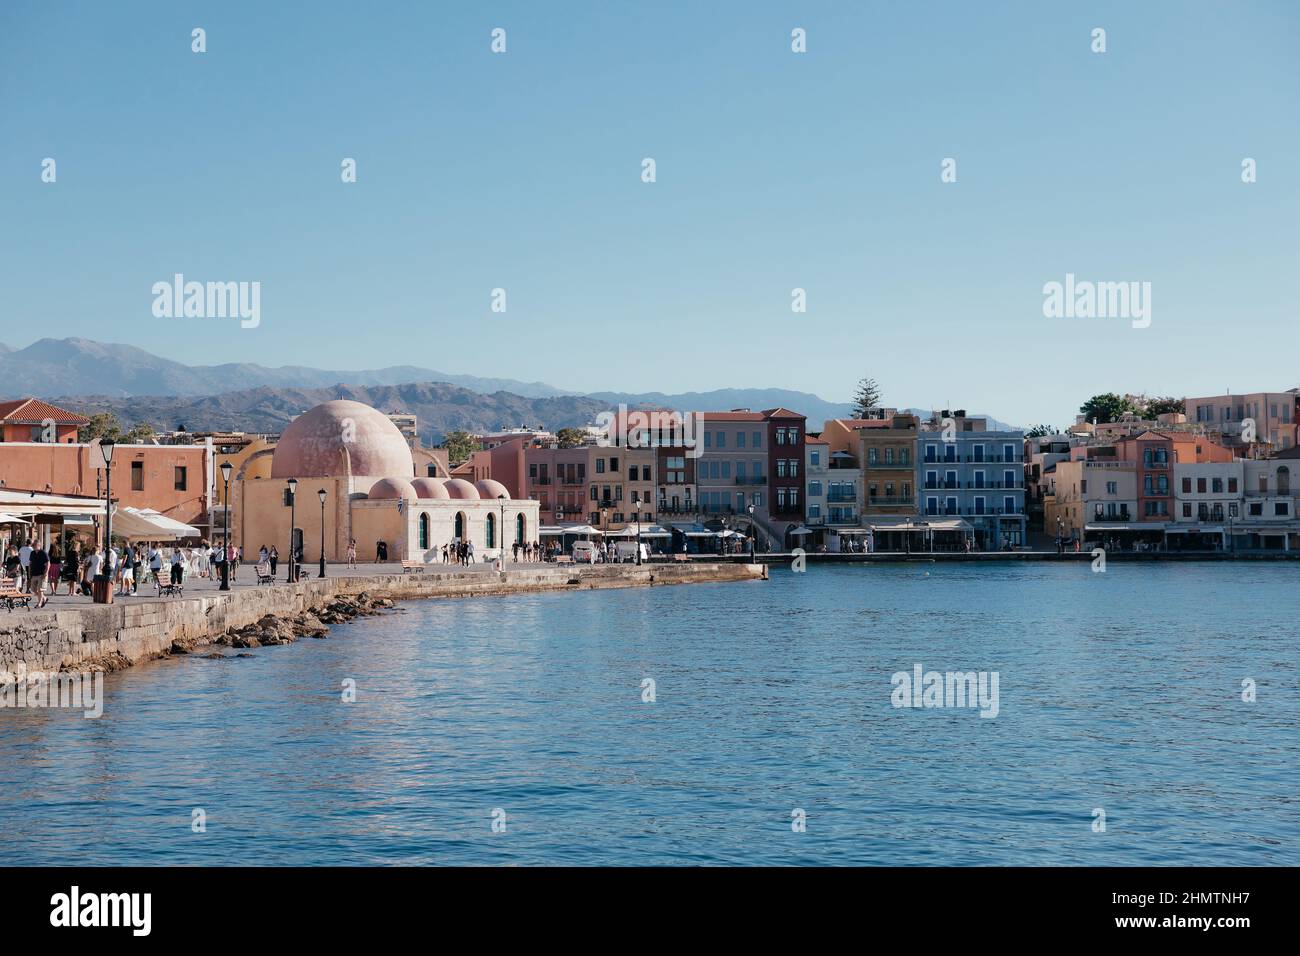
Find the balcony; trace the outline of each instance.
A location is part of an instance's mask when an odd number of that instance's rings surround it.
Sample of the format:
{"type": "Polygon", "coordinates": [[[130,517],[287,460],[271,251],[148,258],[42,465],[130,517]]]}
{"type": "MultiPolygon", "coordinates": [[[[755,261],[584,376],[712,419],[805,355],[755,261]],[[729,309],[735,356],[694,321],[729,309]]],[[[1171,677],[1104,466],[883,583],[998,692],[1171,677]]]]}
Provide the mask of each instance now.
{"type": "Polygon", "coordinates": [[[697,505],[693,502],[689,500],[675,505],[662,500],[657,505],[657,512],[661,514],[682,515],[689,515],[696,514],[699,510],[697,505]]]}
{"type": "Polygon", "coordinates": [[[738,485],[767,485],[767,476],[759,476],[737,476],[734,482],[738,485]]]}
{"type": "Polygon", "coordinates": [[[858,515],[854,514],[843,514],[839,515],[831,515],[826,520],[826,524],[833,527],[838,526],[857,526],[860,520],[858,515]]]}
{"type": "Polygon", "coordinates": [[[530,478],[530,482],[537,485],[547,486],[551,484],[553,480],[549,477],[534,477],[530,478]]]}
{"type": "Polygon", "coordinates": [[[910,496],[870,496],[868,502],[868,506],[903,506],[915,504],[915,498],[910,496]]]}
{"type": "Polygon", "coordinates": [[[857,493],[830,492],[826,496],[827,503],[857,503],[857,493]]]}
{"type": "Polygon", "coordinates": [[[1115,514],[1095,514],[1091,520],[1093,523],[1112,522],[1127,522],[1133,519],[1127,509],[1123,509],[1115,514]]]}

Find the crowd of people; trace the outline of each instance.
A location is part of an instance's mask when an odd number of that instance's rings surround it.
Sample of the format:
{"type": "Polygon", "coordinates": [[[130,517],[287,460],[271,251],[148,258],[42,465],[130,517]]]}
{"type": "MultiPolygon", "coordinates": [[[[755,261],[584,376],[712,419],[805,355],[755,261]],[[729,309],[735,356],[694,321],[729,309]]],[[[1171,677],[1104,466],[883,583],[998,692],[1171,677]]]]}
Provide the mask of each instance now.
{"type": "MultiPolygon", "coordinates": [[[[189,578],[217,578],[222,563],[228,560],[233,580],[241,559],[239,547],[214,548],[206,540],[191,548],[157,542],[115,544],[107,549],[99,542],[88,543],[73,538],[65,543],[52,542],[47,549],[38,538],[31,538],[7,545],[2,575],[16,582],[18,590],[32,598],[33,609],[44,607],[64,587],[68,596],[92,596],[94,583],[107,581],[116,595],[125,596],[138,593],[141,585],[166,584],[183,586],[189,578]]],[[[264,547],[260,556],[266,561],[268,554],[264,547]]],[[[274,568],[275,558],[272,547],[270,561],[274,568]]]]}

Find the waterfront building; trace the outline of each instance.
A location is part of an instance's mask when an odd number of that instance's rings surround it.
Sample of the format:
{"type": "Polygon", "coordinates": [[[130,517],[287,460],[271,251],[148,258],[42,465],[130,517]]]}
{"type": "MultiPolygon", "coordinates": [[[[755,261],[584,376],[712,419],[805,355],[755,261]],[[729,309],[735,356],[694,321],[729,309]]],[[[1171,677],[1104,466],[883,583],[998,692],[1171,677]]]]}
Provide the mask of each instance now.
{"type": "Polygon", "coordinates": [[[883,418],[867,419],[830,419],[825,422],[821,437],[827,444],[825,499],[826,503],[825,522],[828,532],[828,546],[831,551],[845,551],[858,548],[868,533],[862,522],[864,491],[864,483],[861,456],[863,449],[860,434],[864,431],[874,431],[886,428],[889,422],[883,418]]]}
{"type": "Polygon", "coordinates": [[[1297,462],[1293,459],[1281,457],[1267,460],[1248,460],[1241,462],[1243,470],[1242,483],[1244,491],[1241,523],[1231,522],[1229,531],[1233,539],[1231,545],[1235,550],[1300,550],[1300,523],[1297,519],[1296,497],[1300,487],[1297,482],[1297,462]]]}
{"type": "Polygon", "coordinates": [[[1173,520],[1164,530],[1168,548],[1180,550],[1209,550],[1227,547],[1230,523],[1240,526],[1244,493],[1242,459],[1225,462],[1176,462],[1173,469],[1175,506],[1173,520]]]}
{"type": "Polygon", "coordinates": [[[809,549],[818,549],[823,545],[827,545],[828,513],[827,493],[830,479],[829,457],[830,453],[829,443],[818,435],[807,435],[805,439],[805,524],[811,532],[803,546],[809,549]]]}
{"type": "MultiPolygon", "coordinates": [[[[1057,460],[1049,469],[1049,485],[1044,497],[1044,532],[1054,539],[1058,536],[1064,541],[1081,541],[1088,544],[1103,543],[1113,546],[1131,544],[1140,528],[1136,528],[1137,497],[1137,469],[1133,463],[1109,458],[1079,458],[1057,460]]],[[[1158,532],[1152,543],[1160,541],[1158,532]]]]}
{"type": "Polygon", "coordinates": [[[1147,431],[1114,443],[1114,458],[1135,464],[1137,468],[1137,521],[1151,526],[1148,530],[1158,530],[1153,526],[1160,525],[1160,530],[1172,520],[1174,508],[1173,466],[1177,463],[1231,462],[1234,456],[1230,450],[1212,440],[1212,436],[1187,432],[1147,431]]]}
{"type": "Polygon", "coordinates": [[[730,515],[745,515],[750,504],[765,511],[768,506],[767,492],[771,463],[768,448],[770,437],[764,415],[744,408],[724,412],[705,412],[700,416],[696,468],[700,514],[708,520],[730,515]]]}
{"type": "Polygon", "coordinates": [[[988,431],[986,419],[968,418],[963,410],[944,411],[923,423],[918,438],[917,482],[921,516],[929,523],[931,539],[937,532],[946,547],[960,547],[962,536],[971,536],[974,547],[984,551],[1025,544],[1024,479],[1024,435],[1022,431],[988,431]]]}
{"type": "Polygon", "coordinates": [[[770,519],[769,532],[775,542],[788,549],[802,543],[790,534],[804,523],[803,477],[802,470],[805,458],[806,416],[784,408],[775,408],[762,412],[768,429],[769,471],[771,482],[768,513],[756,515],[761,524],[765,518],[770,519]]]}
{"type": "Polygon", "coordinates": [[[542,522],[549,525],[586,523],[588,508],[587,473],[590,453],[588,444],[561,449],[556,443],[525,445],[526,476],[528,497],[538,501],[542,522]]]}
{"type": "Polygon", "coordinates": [[[416,455],[400,431],[385,415],[362,403],[340,400],[320,404],[292,421],[271,453],[270,477],[240,480],[232,489],[232,504],[246,555],[263,546],[275,545],[286,560],[291,539],[290,515],[296,519],[293,535],[309,565],[319,559],[322,547],[327,561],[343,561],[349,539],[355,539],[359,561],[375,561],[380,542],[386,544],[389,560],[434,560],[443,544],[465,540],[474,544],[478,558],[497,556],[516,542],[536,541],[539,535],[538,502],[513,498],[503,484],[490,478],[474,482],[458,478],[416,477],[416,455]],[[297,479],[297,495],[291,512],[287,481],[297,479]]]}
{"type": "MultiPolygon", "coordinates": [[[[117,506],[153,511],[196,530],[194,537],[211,535],[215,453],[210,440],[198,445],[178,446],[149,443],[117,443],[111,461],[113,498],[117,506]]],[[[24,422],[36,414],[55,422],[55,429],[43,425],[41,439],[53,429],[55,441],[7,440],[0,444],[0,487],[10,490],[70,496],[104,497],[107,472],[98,443],[76,443],[76,424],[85,424],[85,418],[43,403],[25,402],[13,412],[5,435],[32,438],[24,422]]]]}
{"type": "Polygon", "coordinates": [[[1044,500],[1051,488],[1055,464],[1070,458],[1072,448],[1082,443],[1082,439],[1067,433],[1030,437],[1025,438],[1025,504],[1027,528],[1031,531],[1046,532],[1055,535],[1054,520],[1049,530],[1044,511],[1044,500]]]}

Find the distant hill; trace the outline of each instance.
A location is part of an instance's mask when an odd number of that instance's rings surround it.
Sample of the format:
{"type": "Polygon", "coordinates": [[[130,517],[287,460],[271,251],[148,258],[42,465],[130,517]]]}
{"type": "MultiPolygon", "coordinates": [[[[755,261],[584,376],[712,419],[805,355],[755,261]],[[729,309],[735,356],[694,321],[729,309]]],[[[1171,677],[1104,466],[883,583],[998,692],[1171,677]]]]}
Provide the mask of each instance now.
{"type": "Polygon", "coordinates": [[[60,394],[190,396],[199,396],[259,387],[282,388],[326,388],[343,381],[367,386],[425,382],[445,382],[478,392],[507,391],[523,397],[547,397],[571,393],[540,383],[452,374],[414,366],[396,366],[374,370],[325,370],[299,366],[268,367],[252,363],[236,363],[208,366],[191,366],[159,357],[134,346],[98,342],[82,338],[42,339],[23,349],[0,349],[0,383],[7,394],[49,397],[60,394]]]}
{"type": "MultiPolygon", "coordinates": [[[[437,434],[460,427],[488,430],[530,423],[556,427],[589,424],[597,413],[620,405],[651,405],[683,411],[723,411],[736,408],[763,409],[783,406],[806,416],[809,430],[820,431],[827,419],[851,416],[851,403],[828,401],[812,393],[776,388],[727,388],[679,393],[602,391],[585,396],[544,383],[453,374],[415,366],[393,366],[371,370],[327,370],[301,366],[270,367],[252,363],[193,366],[163,358],[137,347],[78,338],[45,338],[19,350],[0,344],[0,398],[27,396],[80,402],[87,407],[120,408],[123,421],[150,420],[162,416],[196,430],[241,429],[248,431],[278,431],[296,413],[326,398],[355,393],[379,408],[417,413],[422,431],[437,434]],[[535,407],[529,401],[557,399],[535,407]],[[325,396],[309,402],[307,395],[325,396]]],[[[990,417],[990,428],[1009,427],[990,417]]],[[[929,410],[909,409],[926,417],[929,410]]]]}
{"type": "Polygon", "coordinates": [[[183,427],[189,431],[231,430],[261,433],[279,433],[300,413],[330,399],[345,398],[368,404],[384,412],[400,411],[417,415],[421,441],[429,445],[440,443],[446,433],[458,429],[480,432],[497,430],[503,423],[535,425],[551,430],[588,423],[607,405],[582,396],[526,397],[504,392],[485,394],[445,383],[367,386],[340,385],[329,388],[255,388],[208,396],[151,397],[87,396],[64,396],[53,398],[57,404],[87,415],[110,410],[125,427],[144,422],[163,432],[183,427]]]}

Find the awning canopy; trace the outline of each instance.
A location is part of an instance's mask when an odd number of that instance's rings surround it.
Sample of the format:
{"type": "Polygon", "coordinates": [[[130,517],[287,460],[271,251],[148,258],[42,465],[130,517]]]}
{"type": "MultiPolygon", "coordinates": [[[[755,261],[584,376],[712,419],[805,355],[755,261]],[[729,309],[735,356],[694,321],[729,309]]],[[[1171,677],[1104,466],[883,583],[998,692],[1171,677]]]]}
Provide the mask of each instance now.
{"type": "Polygon", "coordinates": [[[186,537],[197,537],[200,533],[198,529],[165,516],[151,509],[138,509],[127,507],[118,507],[113,512],[114,532],[128,539],[173,540],[186,537]]]}
{"type": "Polygon", "coordinates": [[[812,530],[804,526],[800,526],[789,530],[786,532],[791,535],[802,536],[812,534],[812,530]]]}
{"type": "Polygon", "coordinates": [[[1145,531],[1160,532],[1168,529],[1167,523],[1159,522],[1130,524],[1118,523],[1086,524],[1084,530],[1089,531],[1145,531]]]}
{"type": "Polygon", "coordinates": [[[1225,530],[1223,526],[1180,525],[1173,525],[1166,529],[1166,534],[1185,533],[1220,534],[1225,530]]]}
{"type": "Polygon", "coordinates": [[[21,524],[29,524],[30,521],[12,514],[0,512],[0,524],[12,524],[16,523],[21,524]]]}
{"type": "Polygon", "coordinates": [[[95,515],[104,513],[105,504],[103,499],[85,496],[74,496],[0,488],[0,511],[21,517],[39,514],[56,514],[67,515],[72,514],[95,515]]]}

